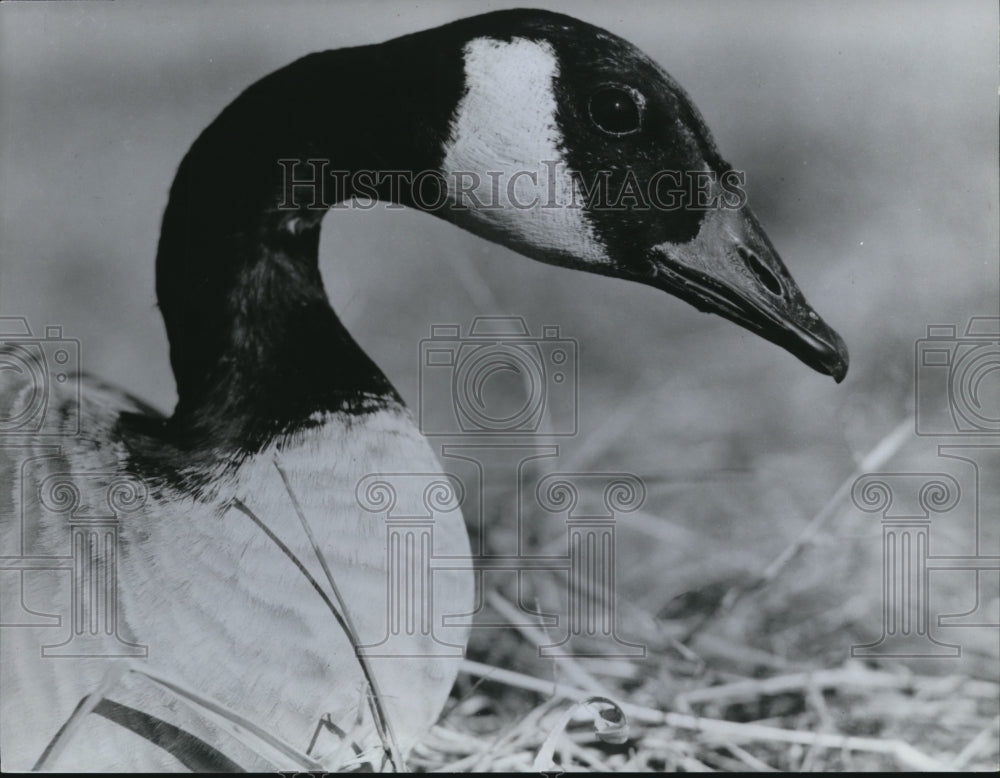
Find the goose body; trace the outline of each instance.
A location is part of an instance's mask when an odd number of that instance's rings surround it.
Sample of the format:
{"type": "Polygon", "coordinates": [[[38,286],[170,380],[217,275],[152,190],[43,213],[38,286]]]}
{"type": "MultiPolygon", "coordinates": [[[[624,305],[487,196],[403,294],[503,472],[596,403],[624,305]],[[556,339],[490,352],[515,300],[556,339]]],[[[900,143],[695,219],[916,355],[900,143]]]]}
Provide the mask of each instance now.
{"type": "MultiPolygon", "coordinates": [[[[441,470],[405,409],[397,407],[350,419],[331,414],[313,428],[285,437],[235,467],[207,473],[212,494],[196,496],[166,484],[154,486],[136,511],[123,504],[116,571],[119,582],[117,636],[97,649],[77,643],[76,651],[128,655],[201,691],[240,715],[261,723],[304,752],[326,713],[343,732],[351,732],[359,715],[368,720],[364,680],[356,666],[351,642],[309,580],[268,533],[272,533],[324,588],[326,576],[298,515],[302,510],[345,601],[359,606],[350,613],[361,645],[377,646],[388,635],[385,522],[359,506],[355,490],[376,464],[382,473],[441,470]]],[[[5,765],[24,752],[34,764],[75,706],[103,680],[115,659],[42,656],[39,647],[60,643],[65,629],[20,627],[3,630],[5,730],[18,729],[14,716],[34,713],[25,702],[41,695],[61,716],[44,716],[50,728],[25,727],[16,741],[5,741],[5,765]]],[[[468,630],[437,626],[431,636],[420,631],[395,644],[393,656],[370,658],[401,749],[408,749],[440,712],[452,684],[460,651],[436,658],[444,641],[462,647],[468,630]]],[[[42,445],[20,453],[23,468],[14,508],[18,515],[51,515],[59,487],[72,482],[80,492],[78,514],[101,515],[126,453],[121,447],[83,439],[55,456],[42,445]]],[[[132,730],[142,722],[113,723],[102,715],[90,715],[60,760],[45,765],[51,769],[221,769],[219,753],[207,758],[165,750],[168,741],[152,732],[155,749],[132,730]]],[[[162,688],[127,677],[109,695],[132,710],[146,711],[231,753],[234,746],[204,718],[169,700],[162,688]]],[[[24,603],[38,612],[61,613],[70,624],[71,583],[65,573],[29,572],[24,603]]],[[[27,534],[25,553],[36,556],[64,555],[72,546],[70,525],[63,517],[27,534]]],[[[436,572],[433,592],[448,613],[471,612],[473,589],[460,573],[436,572]]],[[[460,511],[436,516],[434,552],[462,558],[470,554],[460,511]]],[[[110,396],[98,406],[83,409],[90,430],[102,440],[114,441],[114,429],[100,427],[112,406],[110,396]]],[[[268,768],[237,747],[235,762],[244,767],[268,768]]],[[[319,760],[339,742],[326,736],[312,752],[319,760]]],[[[371,734],[353,739],[361,751],[379,745],[371,734]]],[[[397,494],[398,502],[419,507],[421,495],[397,494]]],[[[4,537],[4,548],[16,547],[14,537],[4,537]]],[[[121,403],[119,413],[136,409],[121,403]]]]}
{"type": "MultiPolygon", "coordinates": [[[[381,748],[363,666],[335,613],[334,580],[361,645],[377,645],[386,635],[387,546],[385,518],[359,505],[358,486],[371,474],[421,474],[396,496],[403,514],[442,469],[389,381],[354,342],[329,306],[317,266],[320,222],[327,207],[359,194],[421,208],[536,260],[649,284],[743,325],[839,380],[846,370],[846,351],[838,336],[812,312],[749,209],[605,209],[588,202],[579,207],[533,208],[532,197],[553,195],[564,204],[580,182],[605,178],[618,188],[629,174],[644,185],[661,170],[708,172],[721,177],[729,171],[687,95],[653,62],[610,33],[557,13],[519,10],[486,14],[379,44],[310,55],[250,86],[202,133],[180,165],[165,213],[157,260],[157,292],[169,339],[179,404],[167,418],[120,391],[85,378],[76,427],[76,396],[54,392],[41,429],[6,435],[0,454],[0,510],[4,558],[65,558],[75,531],[66,516],[99,517],[122,479],[139,492],[117,505],[115,639],[120,655],[54,656],[51,623],[0,628],[0,755],[7,769],[175,769],[296,768],[292,758],[265,759],[168,689],[134,673],[117,680],[102,708],[74,720],[78,729],[59,754],[45,753],[78,704],[126,661],[174,678],[330,768],[344,764],[344,741],[356,754],[381,748]],[[329,200],[290,203],[282,160],[320,160],[350,174],[329,200]],[[432,171],[441,197],[428,199],[380,180],[362,192],[357,172],[432,171]],[[53,475],[74,483],[72,500],[52,496],[53,475]],[[491,175],[518,185],[493,190],[491,175]],[[542,180],[516,174],[542,169],[542,180]]],[[[435,572],[430,629],[411,628],[389,656],[367,657],[394,742],[404,754],[437,719],[455,679],[468,628],[441,618],[474,610],[470,571],[435,572]]],[[[13,562],[0,570],[3,613],[55,614],[92,623],[103,600],[73,600],[82,585],[62,568],[13,562]]],[[[434,554],[460,557],[471,554],[459,509],[435,517],[434,554]]],[[[0,372],[0,418],[15,418],[33,388],[25,376],[0,372]]]]}

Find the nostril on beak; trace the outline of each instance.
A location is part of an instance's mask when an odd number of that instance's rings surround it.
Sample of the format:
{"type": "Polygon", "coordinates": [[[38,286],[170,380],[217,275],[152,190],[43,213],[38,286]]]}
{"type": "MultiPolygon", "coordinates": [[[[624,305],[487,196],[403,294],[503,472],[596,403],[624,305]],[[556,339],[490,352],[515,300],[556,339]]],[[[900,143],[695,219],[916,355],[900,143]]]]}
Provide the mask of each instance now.
{"type": "Polygon", "coordinates": [[[764,265],[756,254],[742,246],[737,249],[738,254],[744,261],[749,269],[771,294],[780,297],[783,293],[783,287],[777,276],[769,269],[764,265]]]}

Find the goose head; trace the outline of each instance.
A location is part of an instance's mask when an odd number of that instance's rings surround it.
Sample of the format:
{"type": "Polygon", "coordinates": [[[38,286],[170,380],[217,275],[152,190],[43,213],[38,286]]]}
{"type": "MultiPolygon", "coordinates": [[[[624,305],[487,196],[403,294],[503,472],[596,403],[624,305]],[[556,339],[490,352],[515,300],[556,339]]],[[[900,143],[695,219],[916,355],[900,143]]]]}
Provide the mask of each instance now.
{"type": "Polygon", "coordinates": [[[449,195],[450,217],[462,226],[538,260],[642,283],[677,296],[703,311],[716,313],[781,346],[813,368],[841,382],[847,372],[848,354],[842,339],[811,308],[747,204],[743,176],[722,158],[703,119],[682,88],[657,64],[631,44],[598,28],[563,15],[509,10],[467,21],[462,49],[465,89],[452,117],[440,167],[449,195]]]}
{"type": "Polygon", "coordinates": [[[366,407],[371,396],[395,396],[391,385],[348,335],[329,306],[318,269],[319,225],[329,208],[357,196],[419,208],[539,261],[647,284],[736,323],[787,350],[810,366],[841,381],[847,371],[847,351],[841,338],[811,309],[745,201],[742,176],[723,160],[697,109],[673,79],[634,46],[600,28],[546,11],[511,10],[484,14],[382,43],[311,54],[265,77],[238,96],[198,138],[180,165],[166,209],[157,260],[157,292],[169,339],[179,398],[175,418],[182,427],[219,429],[218,419],[248,418],[264,437],[323,410],[366,407]]]}

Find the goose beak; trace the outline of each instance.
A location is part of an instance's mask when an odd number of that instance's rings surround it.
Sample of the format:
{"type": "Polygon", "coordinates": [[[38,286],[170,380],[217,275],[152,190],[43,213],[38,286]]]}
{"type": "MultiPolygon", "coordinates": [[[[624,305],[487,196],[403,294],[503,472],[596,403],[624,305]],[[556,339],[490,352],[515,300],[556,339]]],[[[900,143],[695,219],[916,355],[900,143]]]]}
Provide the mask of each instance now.
{"type": "Polygon", "coordinates": [[[695,238],[684,244],[665,243],[653,248],[649,258],[656,274],[652,284],[688,302],[702,311],[719,314],[783,348],[820,373],[831,376],[838,384],[846,377],[849,361],[846,345],[840,336],[820,318],[807,302],[749,208],[745,205],[739,209],[714,209],[707,213],[695,238]]]}

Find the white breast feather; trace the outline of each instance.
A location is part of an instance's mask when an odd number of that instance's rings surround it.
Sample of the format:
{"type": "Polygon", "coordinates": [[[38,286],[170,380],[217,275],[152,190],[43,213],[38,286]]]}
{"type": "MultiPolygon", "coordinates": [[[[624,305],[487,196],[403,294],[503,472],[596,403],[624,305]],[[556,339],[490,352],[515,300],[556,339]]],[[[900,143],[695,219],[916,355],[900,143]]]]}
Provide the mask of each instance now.
{"type": "MultiPolygon", "coordinates": [[[[147,646],[150,666],[175,676],[305,751],[321,715],[327,713],[345,730],[354,727],[359,711],[367,719],[363,678],[352,647],[321,598],[287,556],[241,511],[221,507],[237,497],[288,546],[326,590],[326,578],[274,462],[277,456],[346,602],[363,643],[376,643],[386,635],[386,517],[361,509],[354,493],[359,482],[369,473],[440,473],[439,463],[405,411],[386,411],[358,417],[330,416],[325,423],[251,459],[233,475],[216,483],[219,492],[209,505],[166,489],[151,496],[143,513],[121,521],[118,575],[123,637],[147,646]]],[[[69,583],[66,572],[25,572],[23,593],[8,572],[0,583],[1,606],[8,614],[21,607],[11,599],[23,595],[23,604],[38,612],[63,614],[63,628],[4,627],[0,632],[4,705],[0,745],[7,769],[28,769],[83,696],[94,689],[115,659],[42,658],[39,646],[56,642],[68,627],[69,583]]],[[[23,553],[57,556],[69,553],[68,526],[36,527],[38,480],[50,472],[113,473],[119,464],[105,446],[100,456],[91,441],[63,439],[63,454],[49,461],[37,460],[41,473],[22,466],[32,455],[46,453],[37,445],[0,451],[0,476],[15,489],[0,501],[5,556],[17,547],[21,514],[31,547],[23,553]]],[[[430,659],[401,655],[370,660],[403,749],[412,746],[440,712],[454,679],[460,657],[430,659]]],[[[180,769],[179,763],[130,732],[92,715],[56,769],[180,769]]],[[[464,646],[466,627],[440,627],[442,615],[472,611],[471,573],[448,571],[433,576],[435,638],[464,646]]],[[[211,742],[217,731],[158,690],[134,684],[113,696],[122,702],[162,716],[211,742]]],[[[468,558],[470,551],[460,510],[438,515],[434,528],[434,553],[468,558]]],[[[428,639],[416,632],[407,643],[412,654],[427,653],[428,639]]],[[[319,753],[336,751],[336,738],[321,739],[319,753]]],[[[400,510],[417,495],[400,493],[400,510]]],[[[378,744],[370,725],[364,746],[378,744]]],[[[87,499],[96,505],[103,496],[98,491],[87,499]]],[[[250,759],[248,766],[268,769],[250,759]]]]}

